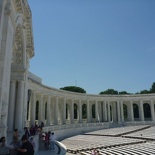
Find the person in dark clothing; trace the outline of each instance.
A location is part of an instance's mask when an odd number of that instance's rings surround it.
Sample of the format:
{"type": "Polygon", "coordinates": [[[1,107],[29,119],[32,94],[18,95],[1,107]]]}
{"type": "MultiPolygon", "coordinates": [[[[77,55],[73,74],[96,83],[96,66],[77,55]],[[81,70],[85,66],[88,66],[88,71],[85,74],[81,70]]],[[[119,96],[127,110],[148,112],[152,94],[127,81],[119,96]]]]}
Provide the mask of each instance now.
{"type": "Polygon", "coordinates": [[[34,149],[32,145],[28,140],[26,135],[23,135],[22,140],[21,138],[22,144],[21,146],[18,150],[19,155],[34,155],[34,149]]]}
{"type": "Polygon", "coordinates": [[[24,127],[25,135],[26,137],[27,135],[27,140],[30,136],[30,133],[28,128],[26,127],[24,127]]]}

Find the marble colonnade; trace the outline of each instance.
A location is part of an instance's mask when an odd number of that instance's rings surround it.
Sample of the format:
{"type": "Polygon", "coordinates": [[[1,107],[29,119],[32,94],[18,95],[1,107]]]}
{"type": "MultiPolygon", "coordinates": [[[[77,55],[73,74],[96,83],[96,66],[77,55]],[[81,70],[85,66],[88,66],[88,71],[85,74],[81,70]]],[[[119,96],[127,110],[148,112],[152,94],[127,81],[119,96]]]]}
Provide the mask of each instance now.
{"type": "Polygon", "coordinates": [[[150,120],[155,122],[155,99],[154,94],[142,95],[143,94],[127,95],[108,95],[104,96],[100,95],[91,95],[68,92],[44,86],[43,87],[41,83],[36,86],[42,88],[43,92],[38,92],[38,90],[33,90],[35,85],[31,80],[30,84],[32,87],[31,95],[29,106],[29,112],[28,119],[29,125],[34,124],[35,120],[40,124],[42,120],[47,126],[51,125],[66,124],[82,123],[103,122],[113,122],[122,123],[126,121],[146,121],[144,105],[147,104],[150,110],[150,120]],[[134,115],[134,104],[137,104],[139,116],[137,120],[134,115]],[[38,107],[39,109],[37,115],[40,115],[36,120],[36,105],[37,101],[39,105],[38,107]],[[124,110],[125,106],[127,111],[125,117],[125,112],[124,110]],[[93,106],[95,107],[93,113],[93,106]],[[48,94],[47,92],[48,89],[48,94]],[[85,104],[85,109],[84,107],[85,104]]]}

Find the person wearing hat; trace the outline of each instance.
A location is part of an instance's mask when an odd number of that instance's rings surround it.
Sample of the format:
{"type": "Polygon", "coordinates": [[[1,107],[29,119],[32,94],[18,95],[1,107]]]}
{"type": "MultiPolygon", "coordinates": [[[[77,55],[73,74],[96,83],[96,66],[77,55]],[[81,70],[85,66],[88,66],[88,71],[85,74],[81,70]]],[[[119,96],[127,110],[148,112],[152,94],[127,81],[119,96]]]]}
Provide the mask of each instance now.
{"type": "Polygon", "coordinates": [[[20,153],[17,155],[34,155],[34,149],[32,145],[28,140],[27,136],[25,135],[23,135],[21,139],[22,143],[21,147],[18,149],[18,153],[20,153]]]}

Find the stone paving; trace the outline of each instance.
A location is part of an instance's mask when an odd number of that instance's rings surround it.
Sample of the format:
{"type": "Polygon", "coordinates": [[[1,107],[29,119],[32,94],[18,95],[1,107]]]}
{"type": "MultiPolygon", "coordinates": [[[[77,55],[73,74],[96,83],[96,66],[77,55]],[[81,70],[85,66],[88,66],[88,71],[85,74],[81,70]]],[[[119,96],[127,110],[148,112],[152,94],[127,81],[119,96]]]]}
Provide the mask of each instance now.
{"type": "MultiPolygon", "coordinates": [[[[34,155],[55,155],[57,153],[49,150],[45,150],[47,151],[40,151],[36,154],[34,155]]],[[[66,155],[74,155],[76,154],[68,153],[67,151],[66,155]]],[[[77,153],[76,155],[78,155],[77,153]]]]}

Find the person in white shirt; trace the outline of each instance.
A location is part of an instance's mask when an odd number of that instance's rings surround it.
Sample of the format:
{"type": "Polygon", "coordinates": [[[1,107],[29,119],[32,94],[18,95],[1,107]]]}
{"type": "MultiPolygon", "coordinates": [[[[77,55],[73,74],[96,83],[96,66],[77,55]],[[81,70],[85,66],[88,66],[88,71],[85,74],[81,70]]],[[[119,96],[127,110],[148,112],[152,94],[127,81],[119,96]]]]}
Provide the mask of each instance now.
{"type": "Polygon", "coordinates": [[[50,142],[50,148],[51,150],[55,150],[55,136],[53,132],[50,134],[49,140],[50,142]]]}

